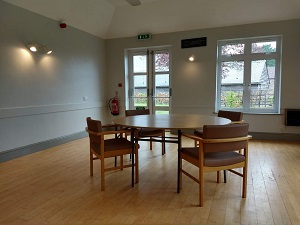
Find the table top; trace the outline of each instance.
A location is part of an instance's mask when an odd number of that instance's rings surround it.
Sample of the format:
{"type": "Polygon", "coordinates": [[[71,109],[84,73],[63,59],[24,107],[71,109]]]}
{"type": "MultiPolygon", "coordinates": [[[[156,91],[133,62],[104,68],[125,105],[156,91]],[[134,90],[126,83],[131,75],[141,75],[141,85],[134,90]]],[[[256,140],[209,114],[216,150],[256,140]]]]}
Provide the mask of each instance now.
{"type": "Polygon", "coordinates": [[[150,115],[142,115],[126,117],[122,117],[114,120],[113,123],[119,125],[132,127],[137,128],[150,128],[171,129],[194,129],[201,128],[205,125],[223,125],[228,124],[232,121],[225,118],[214,116],[205,115],[185,114],[152,114],[150,115]]]}

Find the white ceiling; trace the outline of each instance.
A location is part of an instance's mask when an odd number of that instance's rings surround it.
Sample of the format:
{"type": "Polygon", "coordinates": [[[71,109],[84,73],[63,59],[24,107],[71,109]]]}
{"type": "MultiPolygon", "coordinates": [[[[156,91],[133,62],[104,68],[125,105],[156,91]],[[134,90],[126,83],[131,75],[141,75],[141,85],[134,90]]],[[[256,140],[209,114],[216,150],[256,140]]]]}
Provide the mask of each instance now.
{"type": "Polygon", "coordinates": [[[156,34],[215,27],[274,21],[293,19],[300,19],[300,0],[139,0],[143,3],[139,6],[131,6],[124,0],[4,0],[7,2],[53,19],[59,22],[63,21],[68,25],[105,39],[135,36],[142,33],[149,33],[156,34]]]}

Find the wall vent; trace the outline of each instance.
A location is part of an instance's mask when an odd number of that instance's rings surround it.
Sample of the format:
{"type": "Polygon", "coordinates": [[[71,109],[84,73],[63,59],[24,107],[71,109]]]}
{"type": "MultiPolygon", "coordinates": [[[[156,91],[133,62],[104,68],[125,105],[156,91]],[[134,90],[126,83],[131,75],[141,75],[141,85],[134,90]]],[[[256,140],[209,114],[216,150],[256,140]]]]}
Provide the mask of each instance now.
{"type": "Polygon", "coordinates": [[[201,37],[199,38],[187,39],[181,40],[181,48],[189,48],[198,47],[202,47],[207,45],[207,38],[205,37],[201,37]]]}

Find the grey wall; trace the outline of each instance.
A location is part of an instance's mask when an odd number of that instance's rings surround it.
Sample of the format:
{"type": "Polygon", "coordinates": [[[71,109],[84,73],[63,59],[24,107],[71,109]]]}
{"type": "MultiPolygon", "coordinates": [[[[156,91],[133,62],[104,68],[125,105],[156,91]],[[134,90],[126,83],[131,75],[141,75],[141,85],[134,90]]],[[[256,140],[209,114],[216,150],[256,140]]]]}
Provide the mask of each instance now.
{"type": "Polygon", "coordinates": [[[0,153],[9,150],[77,133],[83,132],[86,125],[85,118],[91,116],[105,121],[107,117],[106,94],[105,53],[105,41],[99,38],[70,27],[64,30],[60,29],[58,22],[0,1],[0,153]],[[36,42],[50,47],[54,52],[50,55],[31,53],[26,47],[26,43],[36,42]],[[87,101],[83,101],[83,97],[88,97],[87,101]]]}
{"type": "MultiPolygon", "coordinates": [[[[173,95],[172,113],[189,113],[210,114],[214,113],[215,97],[215,76],[217,40],[231,38],[273,35],[283,35],[282,75],[282,84],[281,107],[283,112],[285,108],[300,108],[299,96],[300,70],[299,56],[300,48],[300,20],[267,23],[179,32],[166,34],[154,35],[152,40],[138,41],[135,37],[118,39],[104,40],[70,27],[64,30],[59,29],[58,22],[0,1],[0,153],[30,145],[83,132],[85,125],[85,117],[90,116],[109,123],[115,117],[109,116],[106,104],[107,100],[115,95],[118,90],[121,107],[121,115],[124,115],[125,103],[125,72],[124,57],[126,49],[142,47],[164,46],[172,46],[172,72],[173,95]],[[208,47],[181,49],[180,44],[181,39],[200,37],[208,37],[208,47]],[[28,42],[36,42],[47,46],[53,49],[53,53],[49,55],[30,53],[26,47],[28,42]],[[189,62],[188,57],[194,53],[196,59],[194,63],[189,62]],[[122,83],[124,87],[118,87],[118,83],[122,83]],[[88,101],[83,101],[83,97],[88,97],[88,101]]],[[[244,119],[250,123],[250,130],[256,132],[300,134],[300,127],[284,127],[284,114],[280,115],[245,115],[244,119]]]]}
{"type": "MultiPolygon", "coordinates": [[[[172,83],[173,84],[172,113],[181,113],[212,114],[215,110],[216,65],[217,40],[249,37],[273,35],[283,35],[282,68],[282,77],[281,108],[282,114],[285,108],[300,108],[300,103],[299,99],[300,93],[300,78],[299,74],[300,68],[299,58],[300,46],[300,20],[291,20],[289,21],[256,24],[189,31],[164,34],[157,35],[153,35],[151,40],[144,40],[140,41],[135,38],[137,37],[106,40],[107,64],[107,69],[110,87],[117,87],[117,82],[125,82],[124,73],[125,69],[124,64],[124,51],[129,48],[149,47],[153,46],[172,45],[172,83]],[[181,49],[181,39],[196,38],[197,37],[207,37],[207,46],[187,49],[181,49]],[[189,62],[188,59],[191,54],[195,54],[195,62],[189,62]]],[[[243,117],[250,125],[250,130],[254,132],[279,133],[300,133],[300,127],[284,127],[284,115],[250,115],[248,114],[243,117]]],[[[125,106],[125,93],[124,88],[120,88],[120,93],[121,105],[125,106]]]]}

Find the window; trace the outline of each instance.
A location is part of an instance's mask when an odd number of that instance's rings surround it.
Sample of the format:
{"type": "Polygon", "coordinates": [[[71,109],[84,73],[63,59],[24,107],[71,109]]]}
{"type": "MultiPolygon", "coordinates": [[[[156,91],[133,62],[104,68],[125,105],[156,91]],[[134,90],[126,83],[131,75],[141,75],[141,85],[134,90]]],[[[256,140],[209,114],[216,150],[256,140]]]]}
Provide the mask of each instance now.
{"type": "Polygon", "coordinates": [[[217,68],[217,79],[216,111],[222,109],[242,111],[248,113],[280,113],[280,87],[281,43],[281,36],[271,36],[273,37],[252,38],[232,40],[226,40],[218,41],[217,68]]]}

